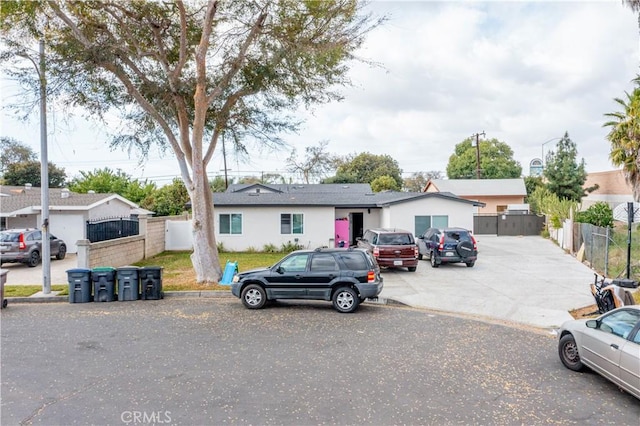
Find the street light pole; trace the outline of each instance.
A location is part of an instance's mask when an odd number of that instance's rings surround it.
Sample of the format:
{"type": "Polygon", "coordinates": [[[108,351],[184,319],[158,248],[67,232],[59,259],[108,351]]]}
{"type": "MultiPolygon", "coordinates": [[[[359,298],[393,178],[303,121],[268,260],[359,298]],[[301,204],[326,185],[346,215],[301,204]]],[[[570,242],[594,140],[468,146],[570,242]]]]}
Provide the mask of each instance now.
{"type": "Polygon", "coordinates": [[[543,169],[547,161],[546,160],[544,154],[544,146],[549,143],[557,140],[561,140],[563,138],[561,137],[554,137],[542,143],[541,150],[542,148],[542,153],[541,151],[542,156],[541,161],[542,159],[543,169]]]}
{"type": "Polygon", "coordinates": [[[40,100],[40,122],[41,144],[41,198],[42,258],[43,294],[50,294],[51,290],[50,261],[51,261],[50,250],[49,211],[49,187],[48,164],[47,133],[46,110],[46,79],[45,70],[44,39],[40,39],[39,46],[39,56],[40,100]]]}

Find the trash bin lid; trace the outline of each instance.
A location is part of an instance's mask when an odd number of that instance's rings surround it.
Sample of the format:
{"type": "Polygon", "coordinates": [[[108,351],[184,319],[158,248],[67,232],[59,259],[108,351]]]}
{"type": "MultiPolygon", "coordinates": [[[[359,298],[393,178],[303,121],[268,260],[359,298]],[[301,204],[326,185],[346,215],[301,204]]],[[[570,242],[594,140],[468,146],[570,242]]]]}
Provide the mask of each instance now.
{"type": "Polygon", "coordinates": [[[117,269],[118,271],[125,270],[137,270],[141,269],[140,267],[133,265],[128,265],[126,266],[118,267],[117,269]]]}
{"type": "Polygon", "coordinates": [[[81,273],[91,272],[91,270],[90,269],[80,268],[72,268],[74,269],[69,269],[65,271],[68,273],[78,273],[83,272],[81,273]]]}
{"type": "Polygon", "coordinates": [[[111,267],[96,267],[91,271],[96,272],[112,272],[116,270],[115,268],[111,267]]]}

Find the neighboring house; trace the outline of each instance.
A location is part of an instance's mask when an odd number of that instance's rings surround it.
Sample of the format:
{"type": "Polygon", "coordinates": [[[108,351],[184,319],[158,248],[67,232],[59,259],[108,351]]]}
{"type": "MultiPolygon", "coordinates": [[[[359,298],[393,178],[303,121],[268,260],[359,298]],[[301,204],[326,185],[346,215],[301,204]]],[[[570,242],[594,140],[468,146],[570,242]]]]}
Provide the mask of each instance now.
{"type": "Polygon", "coordinates": [[[373,193],[369,184],[307,184],[295,185],[250,184],[246,185],[230,185],[226,192],[213,194],[215,208],[216,238],[226,250],[241,251],[249,249],[261,250],[270,243],[280,250],[281,245],[289,243],[311,248],[326,246],[330,247],[354,245],[365,229],[382,227],[401,228],[418,235],[430,227],[459,226],[472,229],[474,208],[483,204],[457,197],[453,194],[435,193],[384,192],[373,193]]]}
{"type": "Polygon", "coordinates": [[[591,206],[598,202],[606,202],[612,209],[621,203],[634,202],[632,188],[626,181],[622,170],[614,170],[612,171],[589,173],[585,182],[583,188],[588,188],[598,185],[598,189],[586,195],[582,200],[581,210],[585,210],[591,206]]]}
{"type": "MultiPolygon", "coordinates": [[[[63,188],[50,188],[49,193],[49,213],[50,233],[66,241],[68,253],[77,253],[76,241],[86,238],[86,224],[88,220],[112,217],[127,217],[141,212],[138,205],[116,194],[99,194],[93,193],[83,194],[75,193],[63,188]]],[[[0,185],[0,229],[25,228],[40,228],[42,223],[41,192],[40,188],[27,185],[23,187],[0,185]]]]}
{"type": "Polygon", "coordinates": [[[507,212],[509,204],[520,207],[525,203],[526,191],[526,187],[523,178],[515,179],[432,179],[428,181],[424,188],[424,192],[431,193],[447,193],[454,194],[461,198],[478,202],[483,205],[477,207],[476,214],[495,214],[507,212]]]}

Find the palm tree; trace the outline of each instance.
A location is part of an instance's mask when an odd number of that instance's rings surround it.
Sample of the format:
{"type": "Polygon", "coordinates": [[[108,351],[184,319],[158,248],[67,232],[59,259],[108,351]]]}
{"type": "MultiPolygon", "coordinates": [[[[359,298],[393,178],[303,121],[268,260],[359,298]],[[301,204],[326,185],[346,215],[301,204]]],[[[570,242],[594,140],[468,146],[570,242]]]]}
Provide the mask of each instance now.
{"type": "Polygon", "coordinates": [[[604,124],[604,127],[610,127],[611,129],[607,137],[611,144],[610,159],[615,166],[621,166],[626,180],[632,188],[634,201],[640,201],[640,75],[633,80],[636,86],[631,94],[625,92],[626,99],[622,99],[618,98],[614,99],[623,109],[623,111],[605,114],[604,115],[613,119],[604,124]]]}
{"type": "Polygon", "coordinates": [[[639,29],[640,27],[640,0],[622,0],[622,3],[631,9],[634,13],[638,13],[638,19],[639,29]]]}

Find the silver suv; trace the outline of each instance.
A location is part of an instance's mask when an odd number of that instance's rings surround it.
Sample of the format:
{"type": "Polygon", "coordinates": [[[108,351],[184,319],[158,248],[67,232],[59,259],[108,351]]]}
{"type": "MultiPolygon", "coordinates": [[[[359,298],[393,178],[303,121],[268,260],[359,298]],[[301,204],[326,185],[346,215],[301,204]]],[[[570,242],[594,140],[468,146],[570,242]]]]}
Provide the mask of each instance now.
{"type": "MultiPolygon", "coordinates": [[[[42,232],[38,229],[13,229],[0,232],[0,265],[4,263],[24,263],[31,267],[35,267],[40,263],[42,254],[42,232]]],[[[65,259],[67,248],[63,240],[57,238],[53,235],[50,235],[50,255],[58,260],[65,259]]]]}

